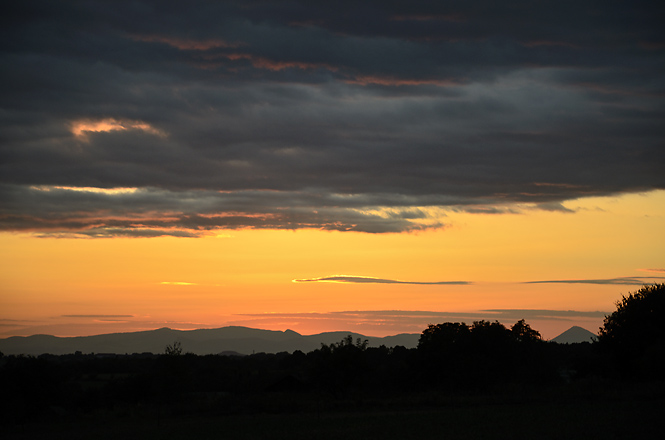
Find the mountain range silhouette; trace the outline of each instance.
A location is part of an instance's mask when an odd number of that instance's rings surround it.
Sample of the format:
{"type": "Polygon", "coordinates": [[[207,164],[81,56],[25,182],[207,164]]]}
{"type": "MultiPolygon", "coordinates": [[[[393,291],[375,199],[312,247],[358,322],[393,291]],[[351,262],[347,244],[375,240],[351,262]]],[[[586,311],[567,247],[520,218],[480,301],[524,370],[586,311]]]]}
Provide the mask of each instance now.
{"type": "MultiPolygon", "coordinates": [[[[338,342],[349,335],[356,339],[367,340],[369,346],[377,347],[383,345],[388,347],[401,346],[408,348],[416,348],[420,337],[419,333],[411,334],[407,333],[384,337],[373,337],[346,331],[327,332],[311,335],[303,335],[291,330],[281,331],[263,330],[237,326],[231,326],[213,329],[201,329],[184,331],[167,328],[146,331],[74,337],[58,337],[50,335],[15,336],[0,340],[0,351],[8,355],[70,354],[79,351],[83,353],[98,353],[128,354],[149,352],[156,354],[163,353],[167,345],[180,342],[184,353],[193,353],[198,355],[213,354],[230,354],[247,355],[260,352],[271,353],[300,351],[307,352],[320,348],[321,344],[330,344],[338,342]]],[[[590,341],[594,334],[580,327],[575,326],[551,340],[560,343],[570,343],[590,341]]]]}
{"type": "Polygon", "coordinates": [[[300,351],[307,352],[320,348],[321,344],[330,344],[339,341],[348,335],[368,341],[370,346],[386,345],[390,347],[400,345],[411,348],[417,345],[420,334],[401,334],[385,337],[371,337],[352,332],[328,332],[312,335],[302,335],[292,330],[280,331],[264,330],[235,326],[214,329],[201,329],[184,331],[165,328],[155,330],[125,333],[117,333],[76,337],[59,337],[48,335],[16,336],[0,340],[0,351],[6,354],[17,354],[36,355],[47,353],[56,355],[73,353],[77,351],[84,353],[105,353],[126,354],[150,352],[156,354],[164,352],[166,346],[175,342],[180,342],[184,352],[200,355],[226,353],[249,354],[262,352],[271,353],[300,351]]]}

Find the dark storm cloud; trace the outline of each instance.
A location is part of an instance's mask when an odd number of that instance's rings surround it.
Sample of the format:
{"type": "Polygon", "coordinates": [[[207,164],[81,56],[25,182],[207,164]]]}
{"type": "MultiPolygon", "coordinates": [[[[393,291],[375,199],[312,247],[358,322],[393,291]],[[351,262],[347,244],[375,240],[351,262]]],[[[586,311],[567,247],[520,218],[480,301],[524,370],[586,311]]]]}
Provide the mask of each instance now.
{"type": "Polygon", "coordinates": [[[292,281],[297,283],[316,282],[327,282],[350,283],[359,283],[363,284],[367,283],[390,284],[400,284],[423,285],[467,285],[472,283],[465,281],[443,281],[433,282],[411,281],[406,281],[360,276],[335,275],[331,276],[307,279],[296,279],[292,281]]]}
{"type": "Polygon", "coordinates": [[[574,198],[663,189],[665,66],[664,7],[652,2],[511,2],[510,6],[489,2],[302,2],[27,1],[7,4],[0,19],[0,104],[0,229],[41,231],[48,236],[192,236],[217,228],[315,228],[371,232],[395,232],[445,226],[423,208],[434,207],[481,213],[515,212],[510,204],[527,203],[544,210],[570,211],[560,203],[574,198]],[[35,187],[140,188],[135,194],[114,195],[34,189],[35,187]]]}

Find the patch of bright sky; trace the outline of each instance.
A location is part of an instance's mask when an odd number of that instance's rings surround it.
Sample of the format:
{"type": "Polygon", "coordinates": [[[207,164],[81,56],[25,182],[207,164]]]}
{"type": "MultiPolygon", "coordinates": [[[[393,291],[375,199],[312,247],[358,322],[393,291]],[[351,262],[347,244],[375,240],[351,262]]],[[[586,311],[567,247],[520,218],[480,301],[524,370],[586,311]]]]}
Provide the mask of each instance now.
{"type": "Polygon", "coordinates": [[[145,122],[110,118],[105,119],[97,120],[83,120],[73,121],[70,125],[71,132],[77,137],[86,139],[89,132],[103,132],[122,131],[130,129],[141,130],[151,134],[163,137],[167,134],[145,122]]]}
{"type": "Polygon", "coordinates": [[[123,187],[109,188],[87,187],[56,186],[32,186],[31,189],[49,192],[47,191],[58,190],[71,191],[84,192],[97,193],[110,195],[134,193],[138,191],[139,189],[135,187],[123,187]]]}

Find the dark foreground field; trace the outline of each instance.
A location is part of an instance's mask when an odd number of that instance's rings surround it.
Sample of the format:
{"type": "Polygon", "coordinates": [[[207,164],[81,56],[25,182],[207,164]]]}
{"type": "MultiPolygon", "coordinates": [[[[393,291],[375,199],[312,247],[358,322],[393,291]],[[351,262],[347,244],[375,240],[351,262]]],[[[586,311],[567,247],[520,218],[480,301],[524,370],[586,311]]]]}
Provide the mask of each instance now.
{"type": "MultiPolygon", "coordinates": [[[[290,439],[419,439],[639,439],[662,438],[665,427],[665,340],[659,320],[665,313],[665,289],[644,288],[657,296],[663,307],[646,307],[649,317],[633,321],[639,324],[650,323],[649,331],[633,331],[621,313],[606,321],[608,329],[596,343],[562,344],[546,342],[521,319],[509,330],[498,322],[446,323],[429,326],[422,334],[417,348],[368,346],[368,342],[350,337],[307,353],[300,352],[236,356],[183,354],[179,343],[167,346],[164,354],[137,353],[132,355],[84,354],[0,357],[0,432],[10,439],[290,439]],[[627,337],[617,329],[630,328],[627,337]]],[[[642,295],[623,300],[633,305],[642,295]]]]}
{"type": "Polygon", "coordinates": [[[274,394],[261,412],[258,407],[254,414],[221,413],[209,408],[198,413],[195,408],[169,408],[168,413],[155,407],[123,407],[91,415],[55,414],[39,421],[5,428],[6,438],[11,439],[258,439],[494,439],[631,439],[656,438],[665,429],[665,386],[659,383],[632,385],[628,388],[609,390],[598,386],[552,390],[536,395],[525,396],[521,393],[465,396],[443,396],[437,393],[416,395],[391,402],[336,401],[334,407],[312,400],[307,409],[295,412],[275,413],[281,408],[288,409],[303,402],[293,402],[303,396],[274,394]]]}

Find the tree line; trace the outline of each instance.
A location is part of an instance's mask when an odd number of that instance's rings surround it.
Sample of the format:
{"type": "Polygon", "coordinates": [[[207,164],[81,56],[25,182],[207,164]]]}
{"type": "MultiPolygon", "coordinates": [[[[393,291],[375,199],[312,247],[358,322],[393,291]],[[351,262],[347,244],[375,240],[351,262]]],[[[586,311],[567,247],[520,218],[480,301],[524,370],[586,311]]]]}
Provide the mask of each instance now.
{"type": "Polygon", "coordinates": [[[0,356],[0,387],[3,391],[1,417],[14,421],[27,421],[57,412],[75,414],[123,408],[133,411],[166,408],[170,411],[212,411],[219,413],[262,411],[307,411],[314,407],[332,408],[355,402],[366,404],[382,402],[409,402],[411,397],[428,394],[449,395],[464,393],[489,394],[512,388],[538,390],[584,381],[662,381],[665,364],[665,335],[662,323],[665,310],[665,283],[645,287],[617,301],[617,310],[606,318],[595,343],[560,344],[544,341],[539,333],[522,319],[508,328],[497,321],[477,321],[472,323],[448,322],[429,325],[421,334],[417,348],[393,347],[368,347],[367,341],[348,336],[337,343],[326,345],[307,353],[301,351],[243,356],[191,355],[177,342],[166,347],[163,354],[100,358],[86,354],[27,356],[0,356]]]}

